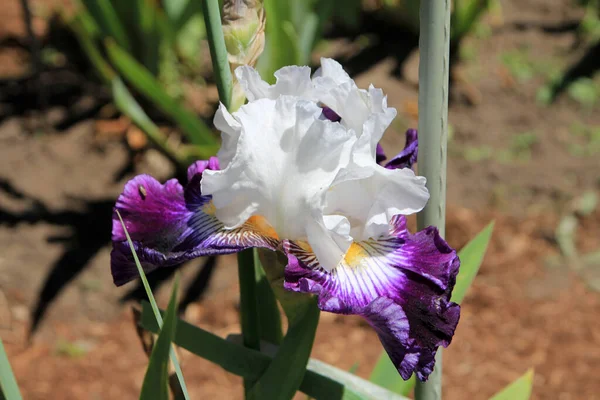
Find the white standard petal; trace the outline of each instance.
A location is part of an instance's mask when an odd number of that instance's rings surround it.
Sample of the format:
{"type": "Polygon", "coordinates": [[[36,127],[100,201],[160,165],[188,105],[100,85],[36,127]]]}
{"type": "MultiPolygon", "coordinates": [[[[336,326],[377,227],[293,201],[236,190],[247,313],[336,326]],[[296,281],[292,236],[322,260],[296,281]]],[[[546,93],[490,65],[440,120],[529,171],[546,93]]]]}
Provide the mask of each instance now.
{"type": "Polygon", "coordinates": [[[281,238],[296,240],[308,240],[311,246],[316,244],[307,234],[315,222],[323,225],[326,234],[333,235],[332,240],[345,251],[344,241],[349,243],[349,223],[344,226],[343,221],[332,219],[323,220],[321,212],[324,195],[342,167],[348,165],[352,148],[356,140],[355,133],[337,123],[319,120],[321,109],[313,102],[301,101],[289,96],[281,96],[277,100],[265,99],[257,100],[246,105],[232,115],[240,127],[240,133],[234,149],[225,149],[224,154],[236,153],[226,168],[220,171],[205,171],[201,182],[203,195],[212,195],[217,217],[228,228],[238,227],[250,217],[256,215],[263,216],[281,238]]]}
{"type": "Polygon", "coordinates": [[[270,85],[261,79],[260,75],[254,68],[247,66],[242,66],[235,69],[235,74],[250,102],[263,98],[276,99],[282,95],[296,96],[308,100],[313,100],[311,76],[310,78],[311,71],[308,66],[287,66],[282,68],[275,72],[276,84],[270,85]]]}
{"type": "Polygon", "coordinates": [[[363,135],[356,143],[353,149],[352,161],[347,167],[341,170],[326,195],[325,215],[343,215],[351,222],[351,235],[354,240],[366,240],[370,238],[377,238],[389,232],[389,224],[393,216],[400,214],[409,215],[420,211],[428,201],[429,195],[424,177],[416,176],[411,169],[398,169],[392,170],[379,166],[372,155],[367,138],[363,135]]]}

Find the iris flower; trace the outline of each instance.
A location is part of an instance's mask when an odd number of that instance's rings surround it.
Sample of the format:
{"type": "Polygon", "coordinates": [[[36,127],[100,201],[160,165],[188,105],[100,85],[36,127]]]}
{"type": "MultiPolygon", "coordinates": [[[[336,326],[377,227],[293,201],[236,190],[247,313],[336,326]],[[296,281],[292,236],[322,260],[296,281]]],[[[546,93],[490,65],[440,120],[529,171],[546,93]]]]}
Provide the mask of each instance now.
{"type": "MultiPolygon", "coordinates": [[[[320,310],[335,313],[361,315],[373,327],[402,378],[407,379],[414,373],[424,381],[433,370],[436,348],[449,345],[459,318],[459,306],[449,301],[460,263],[456,253],[440,236],[436,228],[430,227],[414,234],[407,230],[405,216],[422,210],[429,197],[424,178],[416,175],[410,167],[416,161],[417,147],[416,131],[408,130],[406,148],[385,165],[379,165],[386,158],[378,142],[397,113],[389,107],[382,91],[371,86],[366,90],[360,89],[335,60],[323,59],[321,69],[311,77],[309,67],[288,66],[276,72],[277,83],[269,85],[250,67],[239,67],[235,72],[250,101],[231,115],[221,104],[213,122],[222,134],[222,146],[216,157],[190,165],[185,188],[174,179],[162,184],[146,174],[128,181],[115,206],[123,218],[145,271],[172,266],[199,256],[230,253],[254,247],[283,252],[287,257],[284,287],[289,290],[317,295],[320,310]]],[[[114,217],[111,267],[115,284],[121,285],[135,278],[137,273],[120,221],[114,217]]]]}

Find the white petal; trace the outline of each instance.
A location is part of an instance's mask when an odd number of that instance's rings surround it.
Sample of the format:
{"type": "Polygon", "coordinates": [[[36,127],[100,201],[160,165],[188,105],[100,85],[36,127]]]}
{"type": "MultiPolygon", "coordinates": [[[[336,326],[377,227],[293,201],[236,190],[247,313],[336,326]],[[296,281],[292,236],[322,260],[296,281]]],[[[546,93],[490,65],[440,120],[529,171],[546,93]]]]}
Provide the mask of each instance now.
{"type": "Polygon", "coordinates": [[[337,85],[340,85],[344,83],[352,80],[349,75],[345,72],[340,64],[336,60],[329,58],[321,58],[321,67],[317,70],[313,76],[313,78],[327,78],[337,85]]]}
{"type": "Polygon", "coordinates": [[[228,227],[239,227],[250,215],[260,215],[266,218],[281,238],[306,239],[306,225],[312,217],[314,210],[320,210],[326,192],[340,169],[348,164],[352,147],[356,139],[354,132],[346,130],[340,123],[318,120],[322,110],[313,102],[301,101],[289,96],[281,96],[277,100],[263,99],[252,102],[242,107],[233,116],[241,127],[235,155],[224,170],[207,172],[201,181],[203,194],[212,195],[217,217],[228,227]]]}
{"type": "Polygon", "coordinates": [[[233,117],[222,103],[220,103],[219,107],[216,113],[215,112],[214,123],[215,127],[221,131],[222,144],[220,150],[219,148],[218,156],[221,168],[226,168],[233,157],[237,148],[237,144],[241,129],[241,126],[233,117]]]}
{"type": "Polygon", "coordinates": [[[263,98],[277,99],[280,95],[288,95],[297,96],[306,99],[312,99],[312,84],[310,76],[310,68],[306,66],[301,67],[297,66],[287,66],[282,68],[275,72],[276,83],[273,86],[262,80],[258,72],[254,69],[248,66],[240,66],[235,71],[236,76],[244,90],[249,101],[254,101],[263,98]]]}
{"type": "Polygon", "coordinates": [[[306,232],[309,244],[317,257],[321,266],[328,271],[335,269],[340,262],[344,260],[344,256],[352,243],[352,239],[349,235],[350,229],[350,224],[345,217],[337,216],[329,216],[320,221],[316,219],[309,220],[306,226],[306,232]]]}
{"type": "Polygon", "coordinates": [[[259,73],[253,68],[248,66],[241,66],[235,69],[235,74],[237,79],[240,83],[249,101],[253,101],[262,98],[269,98],[270,85],[261,78],[259,73]]]}
{"type": "Polygon", "coordinates": [[[376,238],[388,232],[390,219],[397,214],[408,215],[420,211],[425,205],[429,197],[428,191],[425,186],[426,181],[424,177],[416,176],[412,170],[408,169],[389,170],[374,163],[370,167],[354,165],[340,172],[331,189],[327,192],[325,214],[337,214],[346,216],[352,224],[351,236],[356,240],[366,240],[370,238],[376,238]]]}

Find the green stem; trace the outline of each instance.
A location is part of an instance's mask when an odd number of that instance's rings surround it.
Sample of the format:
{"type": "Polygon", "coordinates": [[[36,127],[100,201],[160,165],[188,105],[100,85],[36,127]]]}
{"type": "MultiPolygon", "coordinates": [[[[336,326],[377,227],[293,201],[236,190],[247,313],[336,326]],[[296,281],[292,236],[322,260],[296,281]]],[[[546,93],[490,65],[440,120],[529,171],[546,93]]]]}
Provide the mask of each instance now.
{"type": "MultiPolygon", "coordinates": [[[[240,288],[240,302],[241,328],[244,346],[256,350],[260,350],[260,330],[259,317],[257,303],[257,290],[256,292],[254,249],[248,249],[238,253],[238,273],[240,288]]],[[[244,386],[246,394],[246,398],[249,398],[248,394],[254,383],[244,379],[244,386]]]]}
{"type": "Polygon", "coordinates": [[[230,107],[232,94],[232,77],[228,60],[228,56],[223,33],[218,0],[202,0],[202,5],[211,57],[220,100],[228,109],[230,107]]]}
{"type": "MultiPolygon", "coordinates": [[[[419,120],[418,127],[420,135],[419,140],[419,173],[427,178],[427,185],[430,195],[427,205],[417,217],[418,230],[431,225],[438,227],[441,235],[445,236],[446,169],[447,139],[449,56],[450,30],[450,0],[421,0],[420,11],[420,38],[419,42],[420,54],[419,79],[419,120]]],[[[440,400],[442,385],[442,352],[439,348],[436,355],[436,365],[427,382],[417,382],[415,389],[415,400],[440,400]]]]}
{"type": "Polygon", "coordinates": [[[281,317],[275,296],[263,268],[258,255],[258,251],[254,250],[255,274],[257,293],[257,302],[260,325],[260,336],[261,340],[277,345],[282,343],[283,335],[281,321],[281,317]]]}

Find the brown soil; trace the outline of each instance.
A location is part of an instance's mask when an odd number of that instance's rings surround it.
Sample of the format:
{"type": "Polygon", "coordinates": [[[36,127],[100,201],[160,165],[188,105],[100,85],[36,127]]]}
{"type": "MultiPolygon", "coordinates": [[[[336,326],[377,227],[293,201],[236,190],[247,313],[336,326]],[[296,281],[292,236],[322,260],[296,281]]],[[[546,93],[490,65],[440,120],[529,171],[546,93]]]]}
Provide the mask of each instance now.
{"type": "MultiPolygon", "coordinates": [[[[575,39],[573,32],[547,33],[540,26],[558,26],[580,16],[569,0],[552,2],[504,0],[504,22],[486,39],[469,39],[468,44],[477,50],[476,58],[461,67],[450,112],[453,135],[450,145],[447,238],[458,249],[494,218],[497,224],[483,267],[464,303],[461,322],[451,346],[444,354],[445,399],[485,399],[534,366],[534,399],[600,399],[600,382],[595,375],[600,366],[600,336],[595,322],[600,314],[600,295],[589,288],[570,263],[562,260],[553,236],[560,218],[570,211],[570,201],[589,190],[599,192],[598,156],[576,157],[567,150],[573,122],[600,126],[599,109],[587,110],[565,95],[547,109],[536,104],[535,95],[544,78],[538,74],[525,82],[518,82],[500,60],[504,53],[527,46],[530,58],[565,68],[583,52],[569,50],[575,39]],[[514,134],[533,132],[538,140],[529,148],[530,157],[513,162],[490,156],[478,162],[464,157],[464,149],[488,147],[497,153],[510,147],[514,134]],[[464,96],[476,101],[476,105],[466,105],[464,96]]],[[[123,141],[95,134],[97,124],[87,119],[62,133],[29,134],[30,116],[5,118],[0,124],[0,298],[0,331],[25,399],[132,399],[138,396],[147,361],[133,327],[130,309],[118,301],[129,289],[113,287],[108,267],[111,206],[126,180],[136,173],[147,172],[165,180],[174,170],[157,152],[147,151],[133,157],[123,141]],[[48,308],[36,334],[28,344],[26,333],[43,287],[58,264],[64,273],[53,279],[71,280],[48,308]]],[[[373,331],[358,319],[322,314],[313,356],[347,370],[358,362],[358,374],[367,377],[382,349],[373,331]]],[[[186,319],[222,336],[239,331],[235,257],[222,257],[202,301],[189,305],[186,319]]],[[[390,154],[402,148],[399,132],[415,124],[416,70],[414,54],[405,65],[405,80],[389,77],[395,61],[388,58],[356,78],[360,85],[382,86],[401,116],[383,141],[390,154]]],[[[196,357],[184,353],[184,372],[193,399],[241,398],[241,380],[196,357]]],[[[577,244],[583,252],[597,251],[600,247],[600,210],[581,218],[577,244]]],[[[0,80],[24,73],[23,62],[29,59],[24,49],[0,46],[0,80]]],[[[0,38],[24,34],[17,0],[9,0],[0,10],[0,16],[6,23],[0,29],[0,38]]],[[[184,271],[184,278],[193,275],[200,263],[191,263],[184,271]]],[[[47,117],[69,111],[50,106],[47,117]]],[[[36,22],[36,31],[44,31],[43,20],[36,22]]],[[[168,290],[158,291],[163,303],[168,290]]]]}

